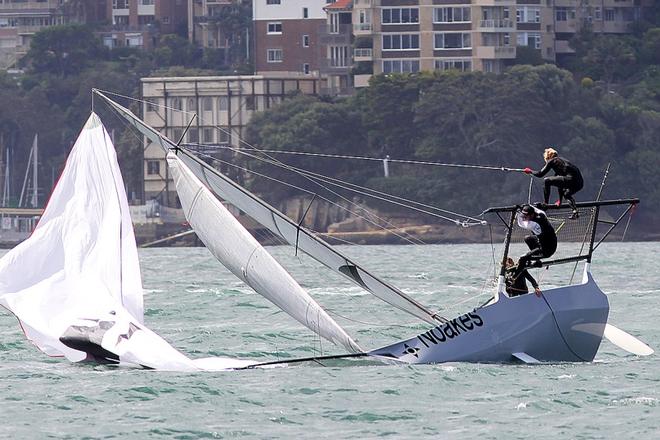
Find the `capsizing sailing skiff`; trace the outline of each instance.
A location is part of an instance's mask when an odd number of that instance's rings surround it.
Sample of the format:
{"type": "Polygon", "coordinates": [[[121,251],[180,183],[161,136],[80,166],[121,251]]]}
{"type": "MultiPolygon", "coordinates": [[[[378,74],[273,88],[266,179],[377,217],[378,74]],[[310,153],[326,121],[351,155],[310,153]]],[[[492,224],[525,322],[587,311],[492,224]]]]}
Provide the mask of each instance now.
{"type": "MultiPolygon", "coordinates": [[[[483,306],[448,320],[357,264],[314,234],[143,122],[136,115],[98,91],[94,91],[151,142],[163,148],[187,220],[212,254],[238,278],[318,335],[346,349],[349,356],[368,356],[375,359],[405,363],[474,362],[509,362],[516,359],[525,362],[593,361],[604,335],[621,347],[640,356],[654,351],[632,336],[608,324],[609,304],[605,295],[597,286],[590,271],[595,239],[599,208],[608,205],[634,206],[637,199],[584,203],[578,207],[591,213],[588,244],[574,256],[542,262],[544,266],[586,260],[582,283],[543,291],[541,298],[531,294],[510,298],[504,290],[504,264],[493,300],[483,306]],[[384,301],[434,326],[418,336],[377,349],[365,352],[228,212],[218,199],[232,203],[271,232],[384,301]]],[[[122,363],[167,370],[211,370],[248,368],[271,363],[221,358],[190,360],[142,324],[142,292],[137,255],[125,194],[112,144],[97,116],[92,114],[68,159],[66,168],[32,237],[0,259],[0,304],[17,316],[28,338],[49,355],[64,356],[71,360],[122,363]],[[29,260],[33,271],[16,278],[17,268],[29,260]]],[[[514,232],[515,207],[493,208],[506,227],[505,261],[514,232]],[[502,219],[502,213],[511,213],[509,221],[502,219]]]]}

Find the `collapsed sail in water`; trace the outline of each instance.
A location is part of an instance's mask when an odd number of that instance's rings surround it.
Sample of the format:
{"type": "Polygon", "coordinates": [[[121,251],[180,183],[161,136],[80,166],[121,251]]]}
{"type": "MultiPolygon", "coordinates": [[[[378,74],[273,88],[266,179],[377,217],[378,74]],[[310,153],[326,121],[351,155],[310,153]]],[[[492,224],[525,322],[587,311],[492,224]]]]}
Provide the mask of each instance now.
{"type": "Polygon", "coordinates": [[[214,358],[191,360],[143,325],[143,295],[137,251],[126,196],[113,145],[98,116],[91,114],[69,156],[64,170],[52,194],[41,219],[31,237],[4,255],[0,262],[0,303],[17,317],[28,339],[49,356],[64,356],[72,361],[93,361],[107,363],[126,363],[164,370],[212,370],[242,367],[253,362],[232,359],[214,358]]]}
{"type": "Polygon", "coordinates": [[[357,353],[362,351],[348,335],[299,285],[216,198],[174,153],[169,153],[167,159],[185,215],[193,229],[212,254],[236,276],[298,321],[316,333],[334,343],[342,345],[351,352],[357,353]]]}
{"type": "Polygon", "coordinates": [[[178,157],[195,175],[203,183],[222,199],[227,201],[237,207],[273,233],[288,243],[295,246],[329,268],[341,274],[382,300],[427,322],[435,325],[439,321],[445,321],[440,316],[395,287],[376,277],[305,228],[299,225],[258,197],[237,184],[184,149],[178,148],[175,144],[142,121],[129,110],[116,103],[98,91],[95,92],[102,97],[137,129],[153,143],[161,147],[165,153],[174,148],[179,152],[178,157]]]}

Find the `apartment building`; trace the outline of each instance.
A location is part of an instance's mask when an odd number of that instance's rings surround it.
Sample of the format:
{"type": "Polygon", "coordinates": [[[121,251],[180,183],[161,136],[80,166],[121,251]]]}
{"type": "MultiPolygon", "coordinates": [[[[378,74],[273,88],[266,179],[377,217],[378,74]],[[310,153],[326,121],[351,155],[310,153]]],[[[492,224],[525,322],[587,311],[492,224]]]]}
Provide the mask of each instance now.
{"type": "Polygon", "coordinates": [[[188,37],[191,42],[194,42],[203,47],[223,49],[227,49],[229,45],[228,39],[218,19],[224,8],[231,6],[233,0],[188,0],[188,37]]]}
{"type": "Polygon", "coordinates": [[[150,48],[154,47],[160,34],[174,33],[182,27],[187,26],[187,16],[188,8],[186,0],[108,0],[106,4],[105,18],[110,24],[100,28],[97,34],[102,38],[103,44],[110,48],[123,47],[150,48]]]}
{"type": "Polygon", "coordinates": [[[508,0],[338,0],[325,7],[329,35],[323,38],[322,43],[327,44],[328,69],[322,71],[329,76],[329,84],[339,89],[345,85],[366,86],[371,75],[382,73],[413,73],[422,70],[440,70],[451,69],[501,72],[516,56],[516,47],[527,46],[539,51],[540,55],[547,60],[556,61],[558,57],[572,53],[569,42],[578,30],[587,25],[596,33],[628,33],[630,24],[640,18],[640,8],[651,0],[508,0]]]}
{"type": "Polygon", "coordinates": [[[304,75],[318,75],[322,59],[326,60],[319,43],[319,34],[325,32],[326,16],[323,8],[326,4],[326,0],[253,0],[254,49],[253,54],[256,74],[263,74],[269,72],[298,72],[304,75]]]}
{"type": "Polygon", "coordinates": [[[0,69],[7,69],[15,65],[18,60],[28,52],[32,36],[40,30],[46,27],[64,23],[65,18],[62,11],[62,0],[0,0],[0,69]]]}
{"type": "MultiPolygon", "coordinates": [[[[233,155],[227,146],[241,148],[246,125],[254,114],[278,103],[288,94],[292,92],[315,95],[325,86],[324,81],[317,77],[294,74],[288,75],[271,75],[199,77],[142,78],[142,95],[145,101],[142,108],[144,121],[171,139],[203,153],[229,161],[233,155]],[[192,124],[186,132],[186,128],[192,119],[192,124]]],[[[165,160],[165,156],[160,147],[150,144],[145,138],[144,163],[144,186],[143,191],[145,200],[156,200],[168,206],[176,207],[176,194],[165,160]]],[[[230,175],[238,171],[226,165],[222,170],[230,175]]]]}

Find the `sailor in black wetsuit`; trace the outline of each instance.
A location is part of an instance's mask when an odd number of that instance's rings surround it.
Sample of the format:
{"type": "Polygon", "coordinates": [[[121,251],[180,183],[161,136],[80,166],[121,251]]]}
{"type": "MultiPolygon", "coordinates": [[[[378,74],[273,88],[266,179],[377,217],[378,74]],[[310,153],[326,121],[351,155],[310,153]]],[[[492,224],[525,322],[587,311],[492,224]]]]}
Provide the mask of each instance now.
{"type": "Polygon", "coordinates": [[[555,252],[557,247],[557,237],[554,229],[544,212],[536,208],[526,204],[517,215],[517,222],[519,226],[532,232],[532,234],[525,237],[525,242],[531,251],[520,257],[515,275],[518,278],[523,270],[527,268],[532,260],[538,260],[552,256],[555,252]]]}
{"type": "Polygon", "coordinates": [[[523,295],[529,292],[529,291],[526,281],[529,281],[533,287],[537,296],[540,296],[541,292],[536,281],[529,272],[525,269],[521,271],[520,275],[516,277],[517,267],[515,264],[513,259],[509,257],[506,262],[505,280],[506,292],[512,297],[523,295]]]}
{"type": "Polygon", "coordinates": [[[559,195],[558,205],[561,205],[562,198],[566,197],[573,211],[570,218],[574,219],[578,217],[578,212],[573,195],[583,188],[583,179],[580,170],[573,164],[557,155],[557,151],[551,148],[547,148],[544,153],[545,166],[538,172],[526,167],[523,171],[536,177],[543,177],[551,170],[555,171],[555,176],[547,177],[544,180],[544,203],[547,205],[549,201],[551,186],[557,186],[559,195]]]}

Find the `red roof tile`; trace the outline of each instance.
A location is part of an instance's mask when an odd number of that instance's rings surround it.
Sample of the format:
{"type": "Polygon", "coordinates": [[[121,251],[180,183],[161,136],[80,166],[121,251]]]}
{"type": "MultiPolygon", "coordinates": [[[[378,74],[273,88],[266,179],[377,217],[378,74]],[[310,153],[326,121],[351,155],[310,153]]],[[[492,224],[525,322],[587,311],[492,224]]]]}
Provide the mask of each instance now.
{"type": "Polygon", "coordinates": [[[352,8],[352,4],[353,0],[337,0],[336,2],[329,4],[324,7],[324,9],[329,10],[351,10],[352,8]]]}

